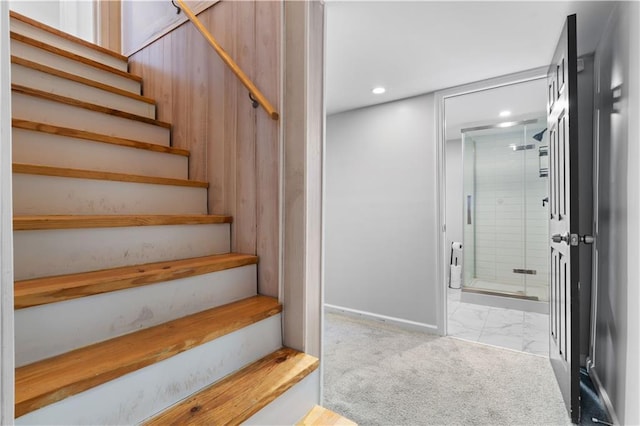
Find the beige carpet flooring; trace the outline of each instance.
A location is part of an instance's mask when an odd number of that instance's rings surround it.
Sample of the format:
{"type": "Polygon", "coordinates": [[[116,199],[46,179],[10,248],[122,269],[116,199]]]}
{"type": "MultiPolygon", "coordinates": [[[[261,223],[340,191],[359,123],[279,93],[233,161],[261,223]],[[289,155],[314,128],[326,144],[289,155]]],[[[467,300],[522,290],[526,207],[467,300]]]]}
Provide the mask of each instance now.
{"type": "Polygon", "coordinates": [[[369,425],[569,425],[570,421],[548,360],[543,357],[446,337],[441,337],[405,330],[383,323],[354,318],[327,312],[325,319],[323,368],[324,390],[323,405],[364,426],[369,425]]]}

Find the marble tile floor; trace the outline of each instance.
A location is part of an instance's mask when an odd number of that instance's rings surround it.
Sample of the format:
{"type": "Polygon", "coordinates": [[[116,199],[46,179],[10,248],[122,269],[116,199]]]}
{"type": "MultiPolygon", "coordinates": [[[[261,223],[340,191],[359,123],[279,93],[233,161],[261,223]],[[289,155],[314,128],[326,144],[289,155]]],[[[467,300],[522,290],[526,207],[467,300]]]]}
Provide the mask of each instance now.
{"type": "Polygon", "coordinates": [[[460,290],[448,289],[448,336],[462,339],[520,351],[542,356],[548,356],[548,315],[467,303],[460,302],[460,290]]]}

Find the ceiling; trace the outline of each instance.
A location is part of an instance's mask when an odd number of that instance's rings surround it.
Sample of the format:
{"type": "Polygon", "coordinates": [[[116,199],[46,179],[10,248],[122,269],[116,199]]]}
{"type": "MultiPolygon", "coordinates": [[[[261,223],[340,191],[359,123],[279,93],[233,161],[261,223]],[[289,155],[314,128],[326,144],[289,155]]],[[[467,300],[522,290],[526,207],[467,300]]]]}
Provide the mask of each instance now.
{"type": "Polygon", "coordinates": [[[494,89],[475,92],[461,96],[452,97],[445,100],[446,124],[446,140],[460,138],[460,130],[465,128],[509,122],[541,117],[546,117],[546,79],[537,79],[531,81],[499,87],[494,89]],[[500,113],[507,110],[511,114],[506,117],[500,117],[500,113]]]}
{"type": "Polygon", "coordinates": [[[327,113],[330,114],[431,92],[450,87],[544,66],[550,61],[567,14],[576,13],[578,18],[578,54],[594,52],[613,2],[577,1],[508,1],[494,2],[474,1],[416,2],[394,1],[349,1],[327,0],[327,50],[326,67],[327,113]],[[384,86],[387,90],[383,95],[375,95],[370,91],[377,86],[384,86]]]}

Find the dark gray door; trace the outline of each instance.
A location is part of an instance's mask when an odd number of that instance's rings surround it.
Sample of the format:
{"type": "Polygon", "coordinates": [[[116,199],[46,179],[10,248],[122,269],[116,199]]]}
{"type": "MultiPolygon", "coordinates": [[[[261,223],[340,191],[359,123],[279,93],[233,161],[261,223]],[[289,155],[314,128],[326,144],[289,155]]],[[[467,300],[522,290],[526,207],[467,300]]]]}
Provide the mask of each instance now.
{"type": "Polygon", "coordinates": [[[577,227],[579,223],[578,197],[579,191],[578,173],[579,169],[578,160],[577,58],[576,37],[576,15],[570,15],[567,19],[547,73],[548,93],[548,115],[550,167],[550,232],[552,237],[550,243],[551,268],[550,309],[550,360],[568,410],[574,423],[578,423],[580,416],[579,389],[579,284],[578,246],[580,241],[577,227]]]}

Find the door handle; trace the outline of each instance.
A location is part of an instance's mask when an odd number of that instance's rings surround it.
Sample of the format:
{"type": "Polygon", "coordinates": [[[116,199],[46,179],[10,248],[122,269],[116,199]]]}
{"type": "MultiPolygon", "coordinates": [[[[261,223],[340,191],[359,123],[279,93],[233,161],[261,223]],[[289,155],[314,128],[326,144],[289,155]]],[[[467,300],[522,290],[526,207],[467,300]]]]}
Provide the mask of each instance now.
{"type": "Polygon", "coordinates": [[[586,244],[593,244],[595,240],[593,236],[589,235],[585,235],[581,236],[577,234],[572,234],[567,233],[563,234],[555,234],[550,237],[554,243],[559,243],[564,242],[568,245],[577,246],[581,243],[586,244]]]}
{"type": "Polygon", "coordinates": [[[551,236],[552,241],[555,243],[560,243],[564,241],[567,245],[568,244],[570,243],[570,236],[567,232],[566,234],[555,234],[551,236]]]}

